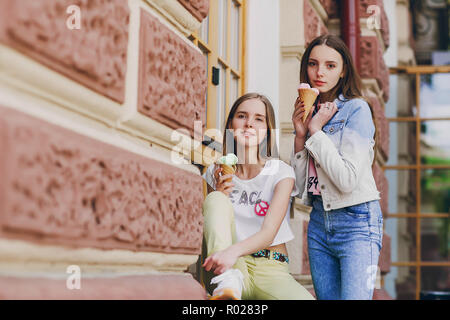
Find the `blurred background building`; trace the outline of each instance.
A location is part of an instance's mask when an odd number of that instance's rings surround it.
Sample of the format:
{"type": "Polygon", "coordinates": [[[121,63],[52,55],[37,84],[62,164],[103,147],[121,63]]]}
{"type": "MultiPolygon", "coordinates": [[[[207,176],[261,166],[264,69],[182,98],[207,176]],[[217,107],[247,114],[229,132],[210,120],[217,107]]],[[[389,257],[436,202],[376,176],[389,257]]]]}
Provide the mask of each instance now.
{"type": "Polygon", "coordinates": [[[449,222],[450,202],[450,146],[448,138],[450,131],[450,80],[449,1],[414,0],[407,3],[411,24],[409,35],[405,34],[401,23],[397,23],[392,27],[396,29],[400,41],[386,55],[386,60],[391,69],[390,84],[391,97],[386,106],[386,115],[389,119],[390,139],[389,159],[384,167],[389,186],[388,199],[388,218],[385,223],[385,232],[391,236],[391,254],[392,266],[390,272],[385,278],[385,287],[391,296],[398,299],[443,298],[449,299],[450,283],[450,226],[449,222]],[[408,51],[406,43],[410,45],[412,51],[408,51]]]}
{"type": "MultiPolygon", "coordinates": [[[[385,225],[375,299],[418,299],[450,290],[449,232],[450,182],[450,115],[449,0],[129,0],[93,1],[75,0],[0,0],[0,169],[2,180],[0,191],[0,298],[86,298],[203,299],[208,282],[200,267],[202,252],[202,222],[201,205],[206,187],[199,174],[220,155],[224,121],[234,100],[245,92],[256,91],[266,95],[273,103],[278,118],[280,158],[288,162],[293,143],[291,116],[299,81],[300,61],[306,46],[315,37],[328,32],[341,36],[350,48],[363,79],[364,94],[371,103],[378,134],[377,156],[373,171],[379,189],[385,225]],[[77,273],[70,266],[78,266],[83,290],[73,289],[77,273]]],[[[306,233],[310,208],[294,203],[290,222],[297,238],[288,244],[291,274],[313,293],[307,253],[306,233]]]]}

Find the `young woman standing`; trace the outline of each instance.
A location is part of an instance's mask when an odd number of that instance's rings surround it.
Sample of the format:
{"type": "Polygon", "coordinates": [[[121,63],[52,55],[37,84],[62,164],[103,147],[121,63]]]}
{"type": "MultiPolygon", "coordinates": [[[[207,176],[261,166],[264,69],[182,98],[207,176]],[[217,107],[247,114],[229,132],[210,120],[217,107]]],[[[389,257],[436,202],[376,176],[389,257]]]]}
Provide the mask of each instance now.
{"type": "Polygon", "coordinates": [[[308,249],[311,272],[314,288],[318,299],[372,299],[382,238],[382,214],[379,203],[379,195],[372,172],[372,164],[374,160],[375,129],[370,107],[362,96],[360,79],[355,70],[351,56],[344,42],[338,36],[326,35],[314,39],[306,49],[302,59],[300,81],[320,90],[315,108],[303,123],[304,105],[297,99],[292,119],[295,130],[294,150],[291,157],[291,162],[296,174],[296,183],[300,192],[299,196],[304,204],[312,206],[308,231],[308,249]]]}

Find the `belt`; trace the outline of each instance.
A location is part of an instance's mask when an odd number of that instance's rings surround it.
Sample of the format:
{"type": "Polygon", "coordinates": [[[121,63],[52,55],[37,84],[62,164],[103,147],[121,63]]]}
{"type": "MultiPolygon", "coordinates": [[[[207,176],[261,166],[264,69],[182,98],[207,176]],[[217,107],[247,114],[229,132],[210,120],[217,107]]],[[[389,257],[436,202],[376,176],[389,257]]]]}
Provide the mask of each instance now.
{"type": "Polygon", "coordinates": [[[268,250],[269,249],[262,249],[264,250],[259,250],[258,252],[250,254],[252,255],[250,256],[257,257],[263,257],[269,259],[277,260],[281,262],[284,262],[289,263],[289,259],[288,256],[282,253],[277,252],[268,250]]]}
{"type": "Polygon", "coordinates": [[[313,195],[313,194],[309,192],[308,194],[310,195],[312,200],[315,201],[313,200],[323,201],[322,198],[322,196],[320,195],[313,195]]]}

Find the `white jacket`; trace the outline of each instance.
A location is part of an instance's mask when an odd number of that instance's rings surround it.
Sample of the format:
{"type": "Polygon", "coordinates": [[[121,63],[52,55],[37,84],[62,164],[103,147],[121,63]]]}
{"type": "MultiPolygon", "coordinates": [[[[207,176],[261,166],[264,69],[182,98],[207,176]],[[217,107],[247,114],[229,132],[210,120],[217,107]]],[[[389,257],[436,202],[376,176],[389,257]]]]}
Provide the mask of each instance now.
{"type": "Polygon", "coordinates": [[[324,210],[328,211],[380,199],[380,194],[376,186],[372,171],[372,164],[374,156],[374,135],[375,131],[370,108],[366,101],[359,99],[347,100],[341,95],[335,102],[339,110],[328,123],[319,131],[307,139],[303,150],[295,154],[291,153],[291,165],[294,169],[296,176],[296,184],[300,192],[298,196],[305,205],[311,205],[311,200],[307,191],[308,167],[309,157],[313,157],[315,161],[318,180],[324,206],[324,210]]]}

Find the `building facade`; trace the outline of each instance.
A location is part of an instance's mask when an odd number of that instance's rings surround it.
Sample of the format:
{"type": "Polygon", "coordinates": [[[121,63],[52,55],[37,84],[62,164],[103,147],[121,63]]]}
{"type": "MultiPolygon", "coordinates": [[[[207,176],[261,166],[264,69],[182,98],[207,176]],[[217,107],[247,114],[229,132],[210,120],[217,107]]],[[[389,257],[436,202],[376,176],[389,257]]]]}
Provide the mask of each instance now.
{"type": "MultiPolygon", "coordinates": [[[[389,211],[389,196],[392,186],[385,173],[390,156],[390,126],[387,117],[387,105],[407,109],[410,103],[398,95],[408,90],[408,83],[390,77],[389,67],[415,65],[412,9],[408,0],[367,0],[353,1],[319,0],[114,0],[108,2],[76,0],[0,0],[0,138],[2,185],[0,189],[0,298],[64,298],[205,299],[208,282],[201,271],[202,251],[202,202],[206,191],[201,172],[220,155],[223,127],[228,112],[235,99],[246,92],[260,92],[270,99],[276,112],[280,158],[288,163],[293,144],[291,116],[299,82],[300,61],[307,44],[318,35],[329,33],[341,36],[346,41],[358,41],[353,53],[363,80],[364,94],[370,102],[377,130],[378,142],[373,172],[381,197],[383,216],[387,218],[389,211]]],[[[313,293],[308,261],[306,234],[310,209],[296,202],[292,207],[291,225],[296,236],[288,245],[291,274],[313,293]]],[[[385,232],[374,299],[390,299],[384,284],[391,271],[391,237],[385,232]]]]}
{"type": "Polygon", "coordinates": [[[0,138],[2,187],[0,194],[0,299],[21,299],[204,299],[206,295],[200,284],[185,270],[198,260],[202,239],[202,180],[198,170],[193,164],[172,160],[172,151],[194,135],[194,121],[201,120],[205,113],[206,65],[202,52],[187,39],[207,15],[209,2],[205,0],[118,0],[108,1],[60,0],[20,1],[0,0],[0,138]]]}

